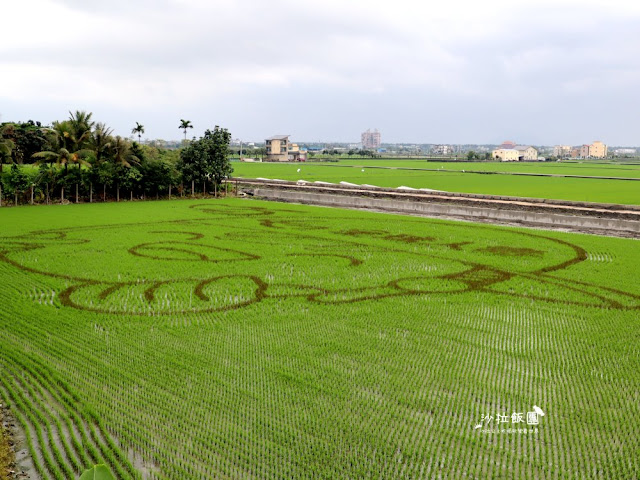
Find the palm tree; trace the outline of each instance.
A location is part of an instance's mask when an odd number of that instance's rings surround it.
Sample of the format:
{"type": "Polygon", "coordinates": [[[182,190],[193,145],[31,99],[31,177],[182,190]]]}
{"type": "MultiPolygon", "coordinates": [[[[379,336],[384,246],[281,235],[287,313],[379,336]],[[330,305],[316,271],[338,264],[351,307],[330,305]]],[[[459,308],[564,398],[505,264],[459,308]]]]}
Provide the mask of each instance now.
{"type": "Polygon", "coordinates": [[[113,143],[112,130],[102,123],[97,123],[90,139],[90,146],[95,155],[96,162],[100,163],[108,152],[113,143]]]}
{"type": "Polygon", "coordinates": [[[75,114],[69,111],[70,117],[68,121],[73,139],[76,143],[76,148],[79,149],[90,140],[91,132],[95,124],[91,119],[93,113],[89,112],[89,113],[82,111],[76,111],[75,114]]]}
{"type": "MultiPolygon", "coordinates": [[[[49,151],[44,151],[33,154],[33,158],[39,159],[43,159],[44,163],[55,164],[59,166],[65,166],[65,172],[69,171],[68,170],[68,165],[76,162],[76,157],[74,152],[70,152],[67,148],[61,148],[49,151]]],[[[39,166],[42,162],[36,162],[39,166]]]]}
{"type": "MultiPolygon", "coordinates": [[[[96,123],[95,127],[89,140],[90,148],[95,156],[95,162],[94,167],[100,168],[101,165],[110,152],[113,140],[112,134],[112,130],[103,123],[96,123]]],[[[90,204],[93,199],[93,182],[90,180],[90,204]]],[[[106,183],[103,183],[103,199],[106,199],[106,183]]],[[[97,179],[101,176],[98,174],[97,179]]]]}
{"type": "MultiPolygon", "coordinates": [[[[89,166],[89,164],[85,159],[93,153],[90,149],[82,148],[82,144],[87,140],[78,140],[74,131],[74,126],[71,120],[62,122],[56,122],[49,131],[53,136],[53,141],[54,149],[33,154],[32,158],[41,159],[46,163],[55,163],[59,166],[64,164],[65,174],[66,177],[69,165],[77,164],[78,170],[83,166],[89,166]]],[[[83,131],[80,136],[85,137],[91,131],[83,131]]],[[[76,204],[78,201],[78,185],[76,182],[76,204]]],[[[61,198],[64,202],[64,187],[61,188],[61,198]]],[[[36,163],[40,164],[40,160],[36,163]]]]}
{"type": "Polygon", "coordinates": [[[141,137],[141,135],[145,133],[144,126],[141,124],[137,122],[136,121],[136,125],[132,130],[132,134],[137,134],[139,141],[138,143],[140,143],[141,137]]]}
{"type": "Polygon", "coordinates": [[[181,119],[179,129],[182,129],[184,132],[185,140],[186,142],[187,129],[191,128],[192,130],[193,128],[193,126],[191,122],[192,121],[181,119]]]}
{"type": "Polygon", "coordinates": [[[49,143],[60,148],[64,148],[70,151],[77,151],[86,149],[91,133],[91,127],[86,127],[85,123],[76,123],[71,119],[60,122],[54,121],[51,128],[43,130],[50,135],[49,143]]]}
{"type": "MultiPolygon", "coordinates": [[[[112,153],[112,160],[117,167],[126,168],[130,168],[131,164],[140,165],[140,160],[133,153],[131,149],[131,144],[125,139],[119,136],[116,136],[112,143],[111,149],[112,153]]],[[[120,182],[116,174],[116,200],[119,201],[120,195],[120,182]]]]}
{"type": "MultiPolygon", "coordinates": [[[[46,162],[51,163],[55,162],[58,165],[64,165],[66,174],[69,164],[75,164],[79,167],[89,165],[85,158],[93,152],[89,149],[81,148],[83,141],[79,141],[73,132],[74,127],[70,120],[63,122],[55,122],[53,126],[49,131],[53,136],[55,146],[53,150],[39,152],[34,154],[32,158],[42,159],[46,162]]],[[[84,136],[86,132],[81,133],[84,136]]]]}
{"type": "Polygon", "coordinates": [[[122,166],[127,168],[131,167],[131,163],[138,165],[140,161],[133,153],[131,149],[131,144],[125,139],[119,136],[116,136],[111,145],[112,157],[113,162],[118,166],[122,166]]]}
{"type": "MultiPolygon", "coordinates": [[[[84,159],[93,152],[89,150],[81,150],[74,152],[72,152],[63,147],[53,151],[46,151],[35,153],[32,158],[42,158],[47,163],[51,163],[55,162],[58,165],[64,165],[65,169],[65,177],[67,173],[69,164],[77,164],[79,171],[82,166],[89,166],[90,164],[84,159]]],[[[76,182],[76,203],[78,203],[78,185],[76,182]]],[[[61,196],[62,201],[64,201],[64,187],[62,187],[61,196]]]]}

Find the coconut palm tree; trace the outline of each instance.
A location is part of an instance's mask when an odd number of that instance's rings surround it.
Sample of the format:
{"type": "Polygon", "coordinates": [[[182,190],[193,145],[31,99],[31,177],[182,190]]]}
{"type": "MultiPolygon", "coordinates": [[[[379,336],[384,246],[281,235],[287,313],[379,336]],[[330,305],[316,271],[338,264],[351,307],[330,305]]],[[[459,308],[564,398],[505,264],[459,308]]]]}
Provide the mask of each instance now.
{"type": "Polygon", "coordinates": [[[72,152],[65,148],[58,148],[60,149],[39,152],[34,154],[33,158],[44,160],[41,162],[39,161],[35,163],[39,165],[42,163],[47,163],[51,164],[55,163],[56,165],[65,167],[65,172],[69,171],[68,170],[68,165],[71,164],[76,163],[76,159],[75,152],[72,152]]]}
{"type": "MultiPolygon", "coordinates": [[[[92,179],[103,178],[103,174],[97,173],[110,153],[113,141],[112,130],[103,123],[96,123],[89,140],[89,146],[93,153],[95,160],[92,179]]],[[[89,185],[90,191],[90,202],[93,202],[93,183],[91,180],[89,185]]],[[[106,199],[106,181],[103,185],[103,198],[106,199]]]]}
{"type": "Polygon", "coordinates": [[[90,139],[90,149],[94,152],[96,161],[98,163],[102,162],[109,151],[114,140],[112,136],[112,130],[103,123],[97,123],[90,139]]]}
{"type": "MultiPolygon", "coordinates": [[[[32,158],[41,159],[48,163],[55,163],[60,166],[64,164],[65,170],[65,174],[68,170],[68,166],[74,164],[81,168],[81,166],[87,166],[90,164],[85,160],[93,151],[86,148],[81,148],[85,140],[80,140],[75,136],[74,125],[69,121],[63,122],[55,122],[52,129],[49,130],[53,137],[54,149],[40,152],[34,154],[32,158]]],[[[87,132],[82,132],[83,137],[87,132]]]]}
{"type": "Polygon", "coordinates": [[[145,130],[143,125],[137,122],[136,121],[136,125],[132,130],[132,134],[137,135],[139,140],[138,143],[140,143],[141,139],[141,135],[145,133],[145,130]]]}
{"type": "MultiPolygon", "coordinates": [[[[78,140],[74,124],[70,121],[56,122],[49,131],[53,138],[51,143],[55,147],[51,150],[37,152],[31,156],[36,159],[40,165],[40,159],[45,163],[51,164],[55,163],[59,166],[64,166],[65,178],[67,175],[69,165],[77,165],[78,171],[83,166],[88,166],[90,165],[86,158],[93,154],[92,150],[82,147],[85,140],[78,140]]],[[[78,201],[78,185],[76,182],[76,204],[78,201]]],[[[61,198],[64,202],[64,187],[61,188],[61,198]]],[[[87,132],[83,130],[81,137],[86,136],[87,132]]]]}
{"type": "MultiPolygon", "coordinates": [[[[33,158],[42,159],[49,164],[55,163],[58,165],[64,165],[66,177],[69,164],[76,164],[79,171],[82,166],[89,166],[90,164],[84,159],[93,152],[89,150],[81,150],[73,152],[63,147],[53,151],[47,151],[39,152],[33,155],[33,158]]],[[[78,185],[76,182],[76,203],[78,203],[78,185]]],[[[64,201],[64,187],[62,187],[61,196],[62,201],[64,201]]],[[[40,164],[40,161],[35,163],[40,164]]]]}
{"type": "MultiPolygon", "coordinates": [[[[125,169],[131,168],[132,164],[139,165],[141,161],[134,154],[132,151],[130,142],[120,136],[116,136],[111,147],[111,158],[119,172],[122,173],[124,168],[125,169]]],[[[120,176],[117,169],[116,174],[116,200],[119,201],[120,195],[120,176]]]]}
{"type": "Polygon", "coordinates": [[[70,116],[69,120],[68,120],[71,133],[76,144],[76,148],[79,149],[83,147],[90,139],[91,133],[95,123],[91,120],[92,114],[91,112],[88,113],[84,111],[76,111],[75,113],[69,112],[70,116]]]}
{"type": "Polygon", "coordinates": [[[111,151],[112,153],[111,158],[115,165],[129,168],[133,164],[138,165],[140,161],[133,153],[131,149],[131,144],[126,139],[116,135],[111,144],[111,151]]]}
{"type": "Polygon", "coordinates": [[[182,129],[184,132],[184,138],[186,142],[187,129],[191,128],[192,129],[194,128],[191,122],[192,121],[181,119],[179,129],[182,129]]]}

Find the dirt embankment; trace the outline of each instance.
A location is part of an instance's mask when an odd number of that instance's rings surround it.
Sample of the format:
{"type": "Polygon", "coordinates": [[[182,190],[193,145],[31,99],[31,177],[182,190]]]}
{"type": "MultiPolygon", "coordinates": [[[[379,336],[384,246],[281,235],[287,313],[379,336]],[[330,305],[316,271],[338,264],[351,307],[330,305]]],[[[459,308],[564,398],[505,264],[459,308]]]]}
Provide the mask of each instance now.
{"type": "Polygon", "coordinates": [[[1,405],[0,410],[0,480],[8,480],[13,478],[13,472],[15,469],[15,458],[12,446],[12,442],[8,423],[9,423],[8,417],[5,414],[5,407],[1,405]]]}
{"type": "Polygon", "coordinates": [[[11,409],[4,404],[0,403],[0,480],[26,480],[39,478],[27,450],[26,437],[19,427],[11,409]]]}

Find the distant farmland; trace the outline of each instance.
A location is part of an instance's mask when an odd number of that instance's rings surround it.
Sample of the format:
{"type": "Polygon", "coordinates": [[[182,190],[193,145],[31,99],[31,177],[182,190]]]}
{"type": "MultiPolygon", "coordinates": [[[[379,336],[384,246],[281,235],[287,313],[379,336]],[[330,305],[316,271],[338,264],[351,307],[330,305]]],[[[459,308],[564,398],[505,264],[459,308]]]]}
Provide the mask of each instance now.
{"type": "MultiPolygon", "coordinates": [[[[28,436],[31,455],[42,478],[75,478],[83,468],[103,460],[119,478],[195,479],[200,478],[631,478],[639,477],[640,305],[640,245],[636,240],[606,238],[236,199],[193,200],[0,209],[0,372],[0,403],[9,403],[28,436]]],[[[347,169],[312,166],[235,164],[238,175],[284,177],[286,172],[337,175],[347,169]]],[[[367,183],[380,184],[385,172],[366,172],[367,183]]],[[[520,179],[506,176],[496,179],[507,183],[520,179]]],[[[388,182],[407,185],[406,177],[388,182]]]]}
{"type": "Polygon", "coordinates": [[[491,171],[511,173],[524,173],[605,177],[640,178],[640,165],[608,164],[506,163],[475,163],[430,162],[415,160],[346,160],[337,162],[281,164],[271,163],[255,163],[233,162],[234,176],[252,178],[258,177],[291,180],[323,181],[336,183],[343,181],[360,184],[370,184],[383,187],[394,187],[405,186],[459,192],[596,202],[628,204],[640,204],[640,181],[536,176],[474,174],[469,171],[491,171]]]}

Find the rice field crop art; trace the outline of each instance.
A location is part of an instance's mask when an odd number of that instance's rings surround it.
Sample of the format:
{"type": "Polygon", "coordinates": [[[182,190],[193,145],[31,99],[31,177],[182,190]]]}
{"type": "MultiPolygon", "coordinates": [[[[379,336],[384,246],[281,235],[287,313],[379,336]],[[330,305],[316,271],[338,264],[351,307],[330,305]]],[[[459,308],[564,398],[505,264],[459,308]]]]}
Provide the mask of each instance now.
{"type": "Polygon", "coordinates": [[[117,478],[549,478],[635,478],[640,472],[638,463],[640,294],[637,277],[640,258],[637,241],[236,199],[9,209],[0,213],[0,334],[1,403],[9,403],[25,432],[35,474],[43,478],[74,478],[95,463],[105,463],[117,478]]]}

